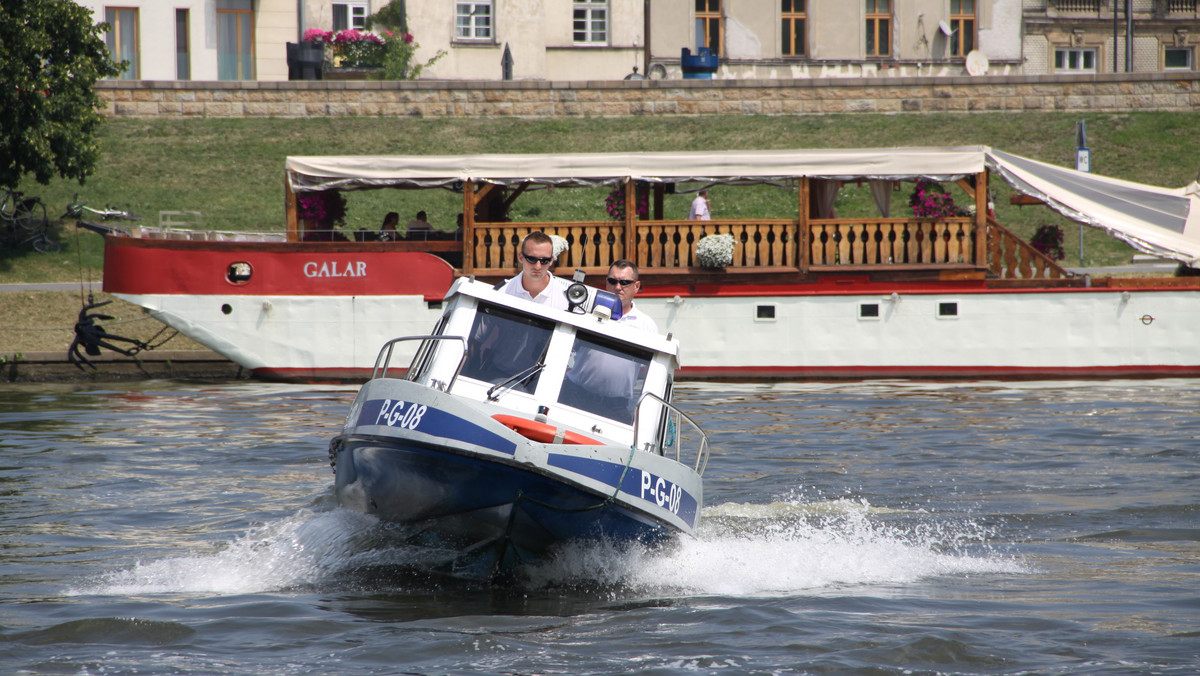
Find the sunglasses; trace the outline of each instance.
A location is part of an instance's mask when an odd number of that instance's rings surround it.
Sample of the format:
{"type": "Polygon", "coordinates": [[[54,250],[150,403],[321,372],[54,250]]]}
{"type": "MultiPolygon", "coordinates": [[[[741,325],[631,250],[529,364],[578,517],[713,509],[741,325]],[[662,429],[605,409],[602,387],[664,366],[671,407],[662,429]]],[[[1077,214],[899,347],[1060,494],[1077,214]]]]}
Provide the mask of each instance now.
{"type": "Polygon", "coordinates": [[[613,285],[628,286],[632,284],[638,280],[626,279],[619,279],[611,277],[607,277],[606,280],[609,285],[613,285]]]}
{"type": "Polygon", "coordinates": [[[531,264],[535,264],[539,263],[543,265],[548,266],[555,260],[551,257],[537,257],[522,253],[522,257],[531,264]]]}

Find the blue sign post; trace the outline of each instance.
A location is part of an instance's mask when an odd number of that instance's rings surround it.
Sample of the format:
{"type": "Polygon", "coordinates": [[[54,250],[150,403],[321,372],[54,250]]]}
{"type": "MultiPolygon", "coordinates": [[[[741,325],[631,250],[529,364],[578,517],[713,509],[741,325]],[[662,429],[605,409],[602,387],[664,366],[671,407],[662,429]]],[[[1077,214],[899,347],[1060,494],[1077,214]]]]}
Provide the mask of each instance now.
{"type": "MultiPolygon", "coordinates": [[[[1087,147],[1086,132],[1086,122],[1081,120],[1077,123],[1076,136],[1076,170],[1083,172],[1090,172],[1090,148],[1087,147]]],[[[1079,256],[1080,266],[1083,266],[1083,224],[1079,224],[1079,256]]]]}

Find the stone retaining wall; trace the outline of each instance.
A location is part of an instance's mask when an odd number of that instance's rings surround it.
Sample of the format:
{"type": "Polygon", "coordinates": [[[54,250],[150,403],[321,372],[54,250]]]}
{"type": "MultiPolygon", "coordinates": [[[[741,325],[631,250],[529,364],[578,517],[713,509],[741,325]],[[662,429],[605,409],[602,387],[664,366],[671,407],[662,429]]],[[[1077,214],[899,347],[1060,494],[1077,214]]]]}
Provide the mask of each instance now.
{"type": "Polygon", "coordinates": [[[255,82],[101,81],[95,86],[109,116],[117,117],[301,117],[356,116],[479,117],[504,116],[529,117],[571,116],[592,117],[734,114],[788,115],[840,113],[984,112],[1113,112],[1147,110],[1184,112],[1200,110],[1200,72],[1046,76],[896,77],[783,80],[660,80],[575,82],[419,81],[331,81],[255,82]]]}

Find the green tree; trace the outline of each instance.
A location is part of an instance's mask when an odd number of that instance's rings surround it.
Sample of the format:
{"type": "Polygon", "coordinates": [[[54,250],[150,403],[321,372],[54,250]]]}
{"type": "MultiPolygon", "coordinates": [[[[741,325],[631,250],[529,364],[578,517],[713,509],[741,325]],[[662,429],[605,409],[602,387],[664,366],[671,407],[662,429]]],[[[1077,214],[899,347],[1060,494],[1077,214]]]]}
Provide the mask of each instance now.
{"type": "Polygon", "coordinates": [[[31,173],[44,186],[56,175],[82,182],[95,168],[100,152],[94,136],[102,118],[94,84],[100,78],[118,75],[125,64],[113,64],[102,36],[108,25],[95,25],[90,10],[68,0],[4,0],[0,7],[0,187],[14,188],[25,174],[31,173]]]}

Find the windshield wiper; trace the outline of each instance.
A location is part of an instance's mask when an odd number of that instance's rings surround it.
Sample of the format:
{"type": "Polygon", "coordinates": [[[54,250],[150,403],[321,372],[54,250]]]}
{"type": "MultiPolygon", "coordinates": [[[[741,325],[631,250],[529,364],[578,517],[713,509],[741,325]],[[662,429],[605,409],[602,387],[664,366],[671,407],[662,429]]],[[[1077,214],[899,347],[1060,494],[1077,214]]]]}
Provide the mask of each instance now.
{"type": "Polygon", "coordinates": [[[543,370],[546,365],[542,362],[538,362],[511,377],[505,381],[490,388],[486,393],[488,401],[497,401],[500,396],[513,387],[522,383],[543,370]],[[497,394],[497,390],[504,390],[497,394]]]}

